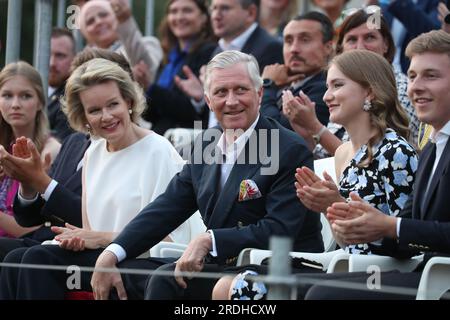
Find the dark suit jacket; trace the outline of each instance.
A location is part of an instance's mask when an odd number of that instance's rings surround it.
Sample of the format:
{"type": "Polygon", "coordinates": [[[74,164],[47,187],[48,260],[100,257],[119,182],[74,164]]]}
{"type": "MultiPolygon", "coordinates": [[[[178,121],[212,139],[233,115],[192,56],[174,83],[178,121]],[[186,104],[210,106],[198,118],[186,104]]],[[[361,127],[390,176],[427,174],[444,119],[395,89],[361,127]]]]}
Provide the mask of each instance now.
{"type": "MultiPolygon", "coordinates": [[[[283,63],[283,47],[282,43],[276,38],[272,36],[264,29],[258,26],[253,32],[248,39],[242,48],[241,52],[253,55],[257,61],[259,65],[260,70],[261,74],[265,66],[276,63],[283,63]]],[[[212,57],[221,52],[222,50],[218,44],[213,53],[212,57]]]]}
{"type": "MultiPolygon", "coordinates": [[[[291,92],[297,97],[301,89],[311,100],[311,101],[316,103],[316,114],[319,121],[326,126],[329,121],[329,112],[328,108],[323,100],[323,97],[327,89],[326,86],[326,72],[320,72],[307,81],[301,86],[291,92]]],[[[285,89],[272,85],[272,86],[264,88],[263,97],[261,105],[261,113],[267,117],[270,117],[276,120],[285,127],[291,130],[293,130],[287,118],[283,115],[281,110],[282,106],[279,101],[281,98],[281,90],[285,89]]]]}
{"type": "MultiPolygon", "coordinates": [[[[64,225],[64,221],[76,226],[81,226],[81,194],[82,189],[81,170],[76,170],[78,164],[82,159],[90,141],[84,134],[76,133],[68,137],[64,142],[59,153],[51,167],[49,174],[58,184],[47,202],[40,197],[30,205],[23,205],[16,196],[13,206],[15,220],[22,226],[29,227],[42,224],[49,220],[54,225],[64,225]]],[[[41,241],[52,239],[54,235],[49,228],[43,226],[32,233],[24,236],[30,238],[41,241]]]]}
{"type": "Polygon", "coordinates": [[[441,25],[437,17],[438,15],[437,7],[440,1],[440,0],[418,0],[416,5],[412,0],[397,0],[386,6],[382,5],[383,15],[391,27],[392,25],[392,21],[395,16],[404,26],[407,30],[402,46],[401,64],[403,73],[407,73],[410,61],[404,54],[406,48],[410,41],[421,34],[436,29],[440,29],[441,25]]]}
{"type": "Polygon", "coordinates": [[[61,109],[60,98],[64,95],[65,89],[65,83],[55,90],[52,95],[48,98],[47,111],[52,136],[56,138],[61,142],[63,142],[65,138],[74,132],[71,128],[64,113],[61,109]]]}
{"type": "MultiPolygon", "coordinates": [[[[170,128],[180,127],[187,128],[193,128],[196,120],[201,121],[201,116],[192,105],[189,98],[174,84],[172,88],[168,89],[153,85],[148,92],[149,108],[142,117],[153,124],[152,130],[162,135],[170,128]]],[[[216,45],[213,43],[205,43],[195,51],[190,53],[186,58],[185,64],[191,69],[197,77],[202,66],[208,63],[214,50],[216,45]]],[[[186,78],[182,70],[180,70],[177,75],[184,79],[186,78]]]]}
{"type": "Polygon", "coordinates": [[[397,257],[410,256],[422,252],[426,252],[427,256],[446,254],[450,254],[450,152],[450,139],[445,147],[427,193],[425,193],[429,178],[430,173],[426,168],[431,159],[431,144],[428,144],[421,153],[413,191],[407,203],[401,213],[402,220],[400,225],[399,240],[398,242],[391,239],[383,239],[383,253],[397,257]],[[425,210],[420,209],[423,197],[426,197],[424,206],[425,210]]]}
{"type": "MultiPolygon", "coordinates": [[[[219,257],[216,262],[222,264],[227,260],[235,258],[243,248],[249,247],[258,248],[268,248],[269,238],[273,235],[291,236],[294,240],[294,249],[302,251],[321,252],[323,248],[319,215],[308,211],[297,198],[294,185],[296,168],[302,166],[312,167],[312,155],[301,138],[279,125],[276,121],[261,116],[254,131],[260,133],[267,129],[267,136],[279,132],[279,138],[272,142],[270,138],[264,141],[269,140],[267,151],[260,149],[260,153],[279,158],[279,169],[272,175],[263,175],[261,160],[241,163],[239,159],[233,168],[228,179],[221,192],[217,191],[220,178],[220,164],[195,163],[201,159],[203,154],[213,151],[219,137],[211,140],[213,129],[208,129],[195,143],[191,163],[185,165],[180,173],[175,176],[169,184],[166,191],[145,208],[131,221],[114,241],[124,248],[129,258],[135,257],[161,240],[195,212],[199,210],[208,229],[213,230],[219,257]],[[260,198],[238,202],[238,198],[241,182],[246,179],[254,180],[262,195],[260,198]]],[[[249,155],[249,142],[240,156],[249,155]]],[[[251,143],[251,148],[259,145],[257,139],[251,143]]]]}

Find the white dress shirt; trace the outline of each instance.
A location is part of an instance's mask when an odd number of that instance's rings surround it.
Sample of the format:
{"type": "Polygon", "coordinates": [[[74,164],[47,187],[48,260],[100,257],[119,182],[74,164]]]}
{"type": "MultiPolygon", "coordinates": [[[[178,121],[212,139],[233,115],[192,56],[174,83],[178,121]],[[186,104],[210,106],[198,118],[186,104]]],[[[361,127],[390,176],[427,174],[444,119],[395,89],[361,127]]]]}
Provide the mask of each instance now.
{"type": "MultiPolygon", "coordinates": [[[[259,113],[257,118],[247,130],[241,135],[231,144],[226,143],[225,131],[220,137],[217,145],[221,153],[226,157],[225,162],[221,167],[221,189],[225,184],[234,164],[240,153],[244,148],[247,141],[250,137],[253,132],[256,125],[259,119],[259,113]]],[[[122,261],[126,258],[127,254],[123,247],[115,243],[112,243],[105,249],[113,253],[117,258],[118,262],[122,261]]],[[[215,239],[214,234],[212,230],[207,230],[211,234],[212,244],[212,249],[210,253],[213,257],[217,256],[217,251],[215,239]]]]}
{"type": "MultiPolygon", "coordinates": [[[[431,183],[434,174],[438,165],[444,149],[446,145],[450,135],[450,121],[448,121],[441,130],[437,132],[433,130],[431,134],[431,141],[436,144],[436,155],[432,170],[428,181],[427,188],[425,194],[427,193],[431,183]]],[[[397,237],[400,238],[400,230],[401,218],[397,218],[397,237]]]]}

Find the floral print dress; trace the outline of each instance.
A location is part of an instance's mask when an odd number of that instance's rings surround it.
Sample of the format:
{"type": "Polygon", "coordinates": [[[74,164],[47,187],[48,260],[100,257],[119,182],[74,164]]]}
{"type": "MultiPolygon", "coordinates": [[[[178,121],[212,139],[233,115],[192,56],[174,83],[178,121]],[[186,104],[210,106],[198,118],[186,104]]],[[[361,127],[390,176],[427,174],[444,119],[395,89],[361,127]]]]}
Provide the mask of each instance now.
{"type": "MultiPolygon", "coordinates": [[[[357,165],[367,158],[367,145],[363,145],[357,152],[346,168],[344,169],[339,182],[339,188],[341,195],[345,198],[349,197],[350,192],[357,192],[359,196],[376,208],[388,215],[397,216],[405,204],[411,192],[418,163],[416,151],[404,139],[391,129],[387,129],[386,133],[382,140],[373,147],[373,160],[366,166],[362,168],[357,165]]],[[[353,254],[371,254],[368,244],[355,245],[347,246],[346,251],[353,254]]]]}

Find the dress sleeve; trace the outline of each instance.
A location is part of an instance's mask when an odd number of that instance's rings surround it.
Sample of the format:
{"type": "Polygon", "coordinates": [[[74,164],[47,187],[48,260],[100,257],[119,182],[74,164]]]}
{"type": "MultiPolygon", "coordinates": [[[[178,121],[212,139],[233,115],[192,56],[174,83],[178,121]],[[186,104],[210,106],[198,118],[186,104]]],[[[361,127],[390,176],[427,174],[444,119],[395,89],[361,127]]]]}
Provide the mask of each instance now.
{"type": "Polygon", "coordinates": [[[412,191],[418,161],[416,152],[410,145],[403,141],[399,141],[392,143],[382,155],[380,159],[380,165],[384,167],[380,171],[387,202],[389,209],[389,214],[392,216],[397,216],[406,203],[409,196],[412,191]]]}

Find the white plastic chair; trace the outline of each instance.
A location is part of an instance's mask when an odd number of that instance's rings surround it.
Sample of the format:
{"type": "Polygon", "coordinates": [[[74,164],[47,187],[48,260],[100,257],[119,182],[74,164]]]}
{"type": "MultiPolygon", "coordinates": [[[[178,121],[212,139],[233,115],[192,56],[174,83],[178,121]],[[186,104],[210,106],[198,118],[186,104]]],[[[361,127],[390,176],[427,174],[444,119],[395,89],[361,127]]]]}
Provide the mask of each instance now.
{"type": "Polygon", "coordinates": [[[423,270],[419,285],[418,290],[416,297],[417,300],[437,300],[446,292],[450,289],[450,258],[446,257],[433,257],[428,261],[423,270]]]}
{"type": "Polygon", "coordinates": [[[387,271],[397,270],[401,272],[410,272],[414,270],[417,266],[423,259],[423,255],[416,256],[409,259],[399,259],[387,256],[373,255],[350,255],[348,263],[348,272],[366,272],[370,266],[377,266],[382,272],[387,271]]]}
{"type": "Polygon", "coordinates": [[[149,250],[151,257],[176,257],[174,258],[181,257],[189,242],[193,239],[198,235],[206,231],[206,227],[203,222],[200,214],[198,211],[188,219],[189,224],[188,225],[189,230],[185,230],[190,234],[185,234],[183,238],[177,239],[173,239],[178,242],[170,242],[162,241],[154,246],[149,250]]]}

